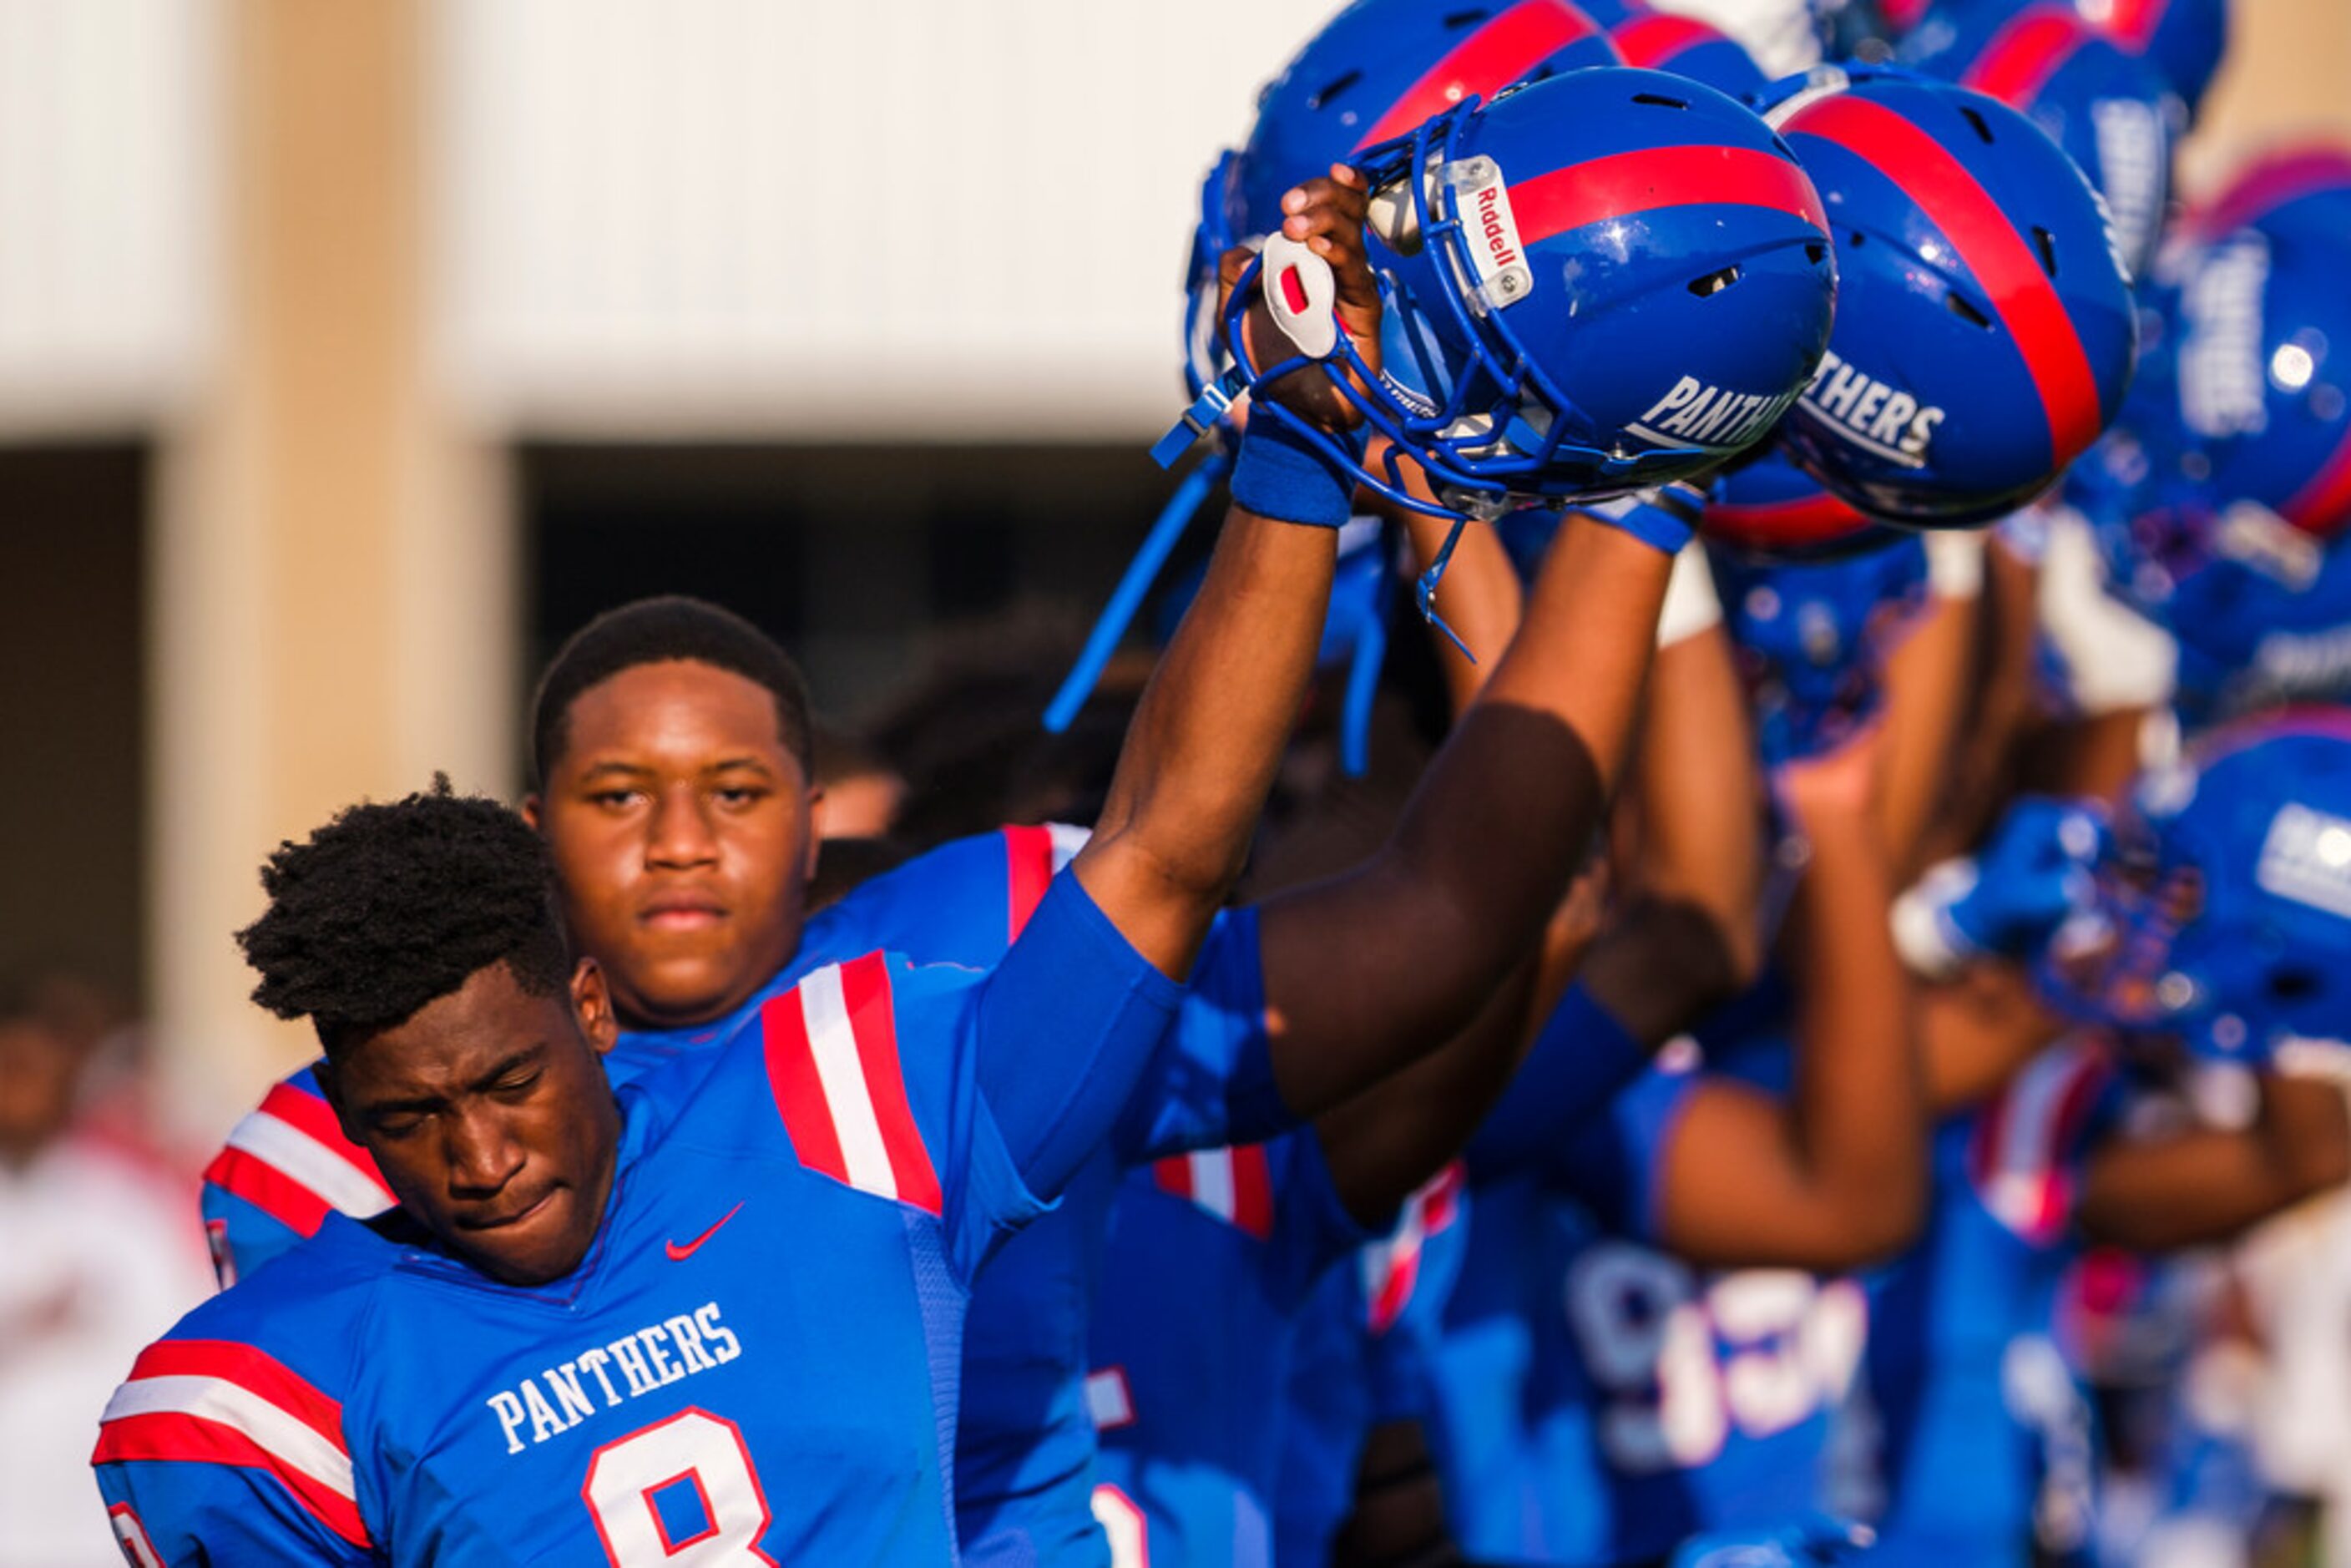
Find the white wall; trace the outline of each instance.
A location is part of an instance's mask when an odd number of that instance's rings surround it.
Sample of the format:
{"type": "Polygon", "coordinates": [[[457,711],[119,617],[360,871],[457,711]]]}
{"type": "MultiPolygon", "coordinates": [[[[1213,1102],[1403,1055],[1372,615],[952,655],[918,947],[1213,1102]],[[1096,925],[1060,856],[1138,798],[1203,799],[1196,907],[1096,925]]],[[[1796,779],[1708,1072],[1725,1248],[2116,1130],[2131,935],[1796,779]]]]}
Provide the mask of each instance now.
{"type": "Polygon", "coordinates": [[[472,414],[491,425],[553,434],[735,434],[790,437],[1147,437],[1176,414],[1178,289],[1199,179],[1217,150],[1245,134],[1256,89],[1333,7],[1332,0],[1195,0],[1181,6],[1108,0],[442,0],[443,227],[435,273],[445,337],[436,349],[472,414]]]}
{"type": "Polygon", "coordinates": [[[209,0],[0,0],[0,439],[139,429],[185,400],[206,358],[215,326],[218,143],[214,132],[218,7],[209,0]]]}

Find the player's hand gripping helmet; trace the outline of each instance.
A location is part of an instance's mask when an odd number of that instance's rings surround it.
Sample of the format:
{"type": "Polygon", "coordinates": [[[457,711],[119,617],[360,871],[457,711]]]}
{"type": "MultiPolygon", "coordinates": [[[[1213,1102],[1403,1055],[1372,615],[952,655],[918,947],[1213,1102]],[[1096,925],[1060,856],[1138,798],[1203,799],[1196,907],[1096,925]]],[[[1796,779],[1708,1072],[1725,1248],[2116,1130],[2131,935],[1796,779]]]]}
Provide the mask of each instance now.
{"type": "Polygon", "coordinates": [[[1252,133],[1242,151],[1222,154],[1205,180],[1187,277],[1186,377],[1196,396],[1223,372],[1226,363],[1214,319],[1219,257],[1234,246],[1257,240],[1280,226],[1279,201],[1286,191],[1373,146],[1409,132],[1428,118],[1472,98],[1489,101],[1506,87],[1585,67],[1623,63],[1599,21],[1569,0],[1356,0],[1333,17],[1260,92],[1252,133]]]}
{"type": "Polygon", "coordinates": [[[2351,1033],[2351,709],[2313,708],[2244,722],[2213,732],[2179,764],[2144,775],[2112,828],[2113,848],[2097,868],[2095,909],[2066,926],[2035,967],[2053,1003],[2075,1017],[2127,1031],[2178,1038],[2199,1056],[2258,1064],[2291,1040],[2342,1040],[2351,1033]]]}
{"type": "Polygon", "coordinates": [[[2119,408],[2131,374],[2136,331],[2130,288],[2094,193],[2064,152],[2022,115],[1985,95],[1897,71],[1825,71],[1785,92],[1770,115],[1813,177],[1833,215],[1840,281],[1836,329],[1819,371],[1780,429],[1792,459],[1835,494],[1871,513],[1917,527],[1951,527],[1988,521],[2030,500],[2094,442],[2119,408]]]}
{"type": "Polygon", "coordinates": [[[2024,113],[2064,150],[2104,199],[2125,261],[2135,277],[2143,275],[2153,257],[2168,206],[2175,139],[2185,127],[2186,109],[2155,65],[2125,50],[2062,0],[2043,0],[2010,12],[1962,1],[1949,11],[1939,10],[1905,41],[1901,58],[1923,71],[1987,94],[2024,113]]]}

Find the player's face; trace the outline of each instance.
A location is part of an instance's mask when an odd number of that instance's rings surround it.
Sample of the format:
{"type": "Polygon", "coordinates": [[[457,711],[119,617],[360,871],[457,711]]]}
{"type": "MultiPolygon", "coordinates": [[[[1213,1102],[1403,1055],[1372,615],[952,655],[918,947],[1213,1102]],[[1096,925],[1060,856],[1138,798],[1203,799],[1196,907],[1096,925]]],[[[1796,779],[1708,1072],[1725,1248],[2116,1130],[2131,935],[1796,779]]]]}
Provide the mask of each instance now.
{"type": "Polygon", "coordinates": [[[782,740],[772,694],[746,677],[696,661],[671,661],[632,667],[583,692],[570,706],[565,748],[527,810],[551,847],[575,944],[604,967],[619,1015],[632,1026],[673,1028],[710,1021],[737,1007],[787,962],[798,947],[816,845],[812,819],[817,794],[782,740]]]}
{"type": "Polygon", "coordinates": [[[582,961],[567,992],[539,997],[526,990],[503,963],[476,971],[458,990],[431,1002],[404,1022],[357,1043],[319,1073],[348,1135],[369,1150],[402,1205],[455,1255],[501,1283],[534,1286],[575,1269],[593,1239],[612,1180],[620,1117],[599,1056],[616,1030],[604,985],[593,961],[582,961]]]}

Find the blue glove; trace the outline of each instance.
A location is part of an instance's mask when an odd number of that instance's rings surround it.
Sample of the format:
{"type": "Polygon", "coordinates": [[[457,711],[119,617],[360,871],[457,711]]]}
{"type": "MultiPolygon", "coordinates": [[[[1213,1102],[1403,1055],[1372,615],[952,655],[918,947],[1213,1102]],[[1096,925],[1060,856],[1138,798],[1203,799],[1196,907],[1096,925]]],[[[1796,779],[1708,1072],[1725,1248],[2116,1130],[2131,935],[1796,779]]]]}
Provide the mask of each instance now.
{"type": "Polygon", "coordinates": [[[2097,813],[2085,803],[2028,795],[2016,800],[1978,858],[1942,862],[1897,900],[1894,915],[1896,940],[1911,967],[1930,975],[1948,974],[1973,958],[1988,956],[2022,956],[2041,948],[2067,919],[2088,904],[2093,891],[2092,870],[2105,845],[2105,830],[2097,813]]]}

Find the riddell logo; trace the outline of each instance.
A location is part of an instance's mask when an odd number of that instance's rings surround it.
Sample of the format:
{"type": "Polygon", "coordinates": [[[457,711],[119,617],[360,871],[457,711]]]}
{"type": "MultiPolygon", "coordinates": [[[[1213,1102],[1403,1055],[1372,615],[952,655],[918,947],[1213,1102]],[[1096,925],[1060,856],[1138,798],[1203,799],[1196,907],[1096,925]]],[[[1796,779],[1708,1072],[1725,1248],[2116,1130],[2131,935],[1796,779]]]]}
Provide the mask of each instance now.
{"type": "Polygon", "coordinates": [[[1734,392],[1685,375],[1636,421],[1626,427],[1630,433],[1663,446],[1693,446],[1725,452],[1750,444],[1782,416],[1796,395],[1792,392],[1776,396],[1734,392]]]}
{"type": "Polygon", "coordinates": [[[1873,378],[1833,353],[1826,354],[1802,397],[1803,406],[1840,439],[1902,466],[1915,468],[1925,465],[1935,431],[1946,416],[1943,408],[1923,404],[1911,394],[1873,378]]]}
{"type": "Polygon", "coordinates": [[[1505,184],[1499,177],[1482,183],[1469,193],[1464,225],[1479,237],[1469,249],[1484,300],[1495,308],[1504,308],[1526,298],[1531,290],[1531,273],[1524,262],[1523,248],[1505,184]]]}

